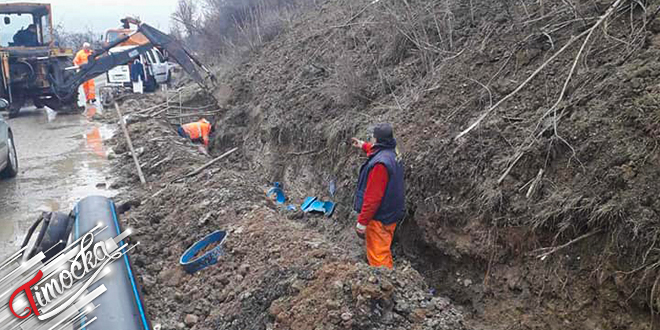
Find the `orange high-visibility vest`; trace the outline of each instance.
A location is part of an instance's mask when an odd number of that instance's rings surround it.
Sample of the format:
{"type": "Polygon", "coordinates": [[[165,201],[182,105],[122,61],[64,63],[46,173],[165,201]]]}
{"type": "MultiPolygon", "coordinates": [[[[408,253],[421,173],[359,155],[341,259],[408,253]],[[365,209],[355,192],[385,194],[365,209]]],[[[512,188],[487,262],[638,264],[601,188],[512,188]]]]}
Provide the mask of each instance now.
{"type": "Polygon", "coordinates": [[[192,141],[193,140],[202,139],[204,144],[208,146],[209,140],[209,136],[211,129],[211,123],[203,119],[197,122],[182,125],[183,129],[192,141]]]}
{"type": "Polygon", "coordinates": [[[76,55],[73,61],[74,65],[80,66],[87,63],[88,61],[88,57],[92,54],[91,50],[84,51],[86,50],[82,49],[76,55]]]}

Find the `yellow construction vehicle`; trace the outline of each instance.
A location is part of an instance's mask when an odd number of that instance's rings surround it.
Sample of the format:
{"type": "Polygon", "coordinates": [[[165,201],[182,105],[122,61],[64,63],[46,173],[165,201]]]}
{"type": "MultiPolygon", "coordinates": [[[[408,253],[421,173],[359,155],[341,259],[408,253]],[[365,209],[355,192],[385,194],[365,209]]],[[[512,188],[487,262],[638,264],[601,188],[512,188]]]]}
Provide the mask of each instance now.
{"type": "Polygon", "coordinates": [[[50,4],[28,3],[0,3],[0,23],[4,23],[4,27],[0,26],[0,66],[2,77],[0,81],[0,97],[10,101],[10,116],[15,116],[27,101],[31,101],[38,107],[45,105],[57,111],[61,111],[76,108],[78,97],[78,87],[83,83],[107,72],[116,66],[128,63],[154,47],[162,49],[167,53],[170,59],[176,61],[195,81],[204,86],[215,79],[208,69],[178,42],[166,34],[133,18],[126,18],[121,20],[126,29],[126,33],[93,53],[88,59],[88,63],[79,67],[72,64],[73,50],[59,47],[54,39],[52,23],[52,13],[50,4]],[[130,44],[135,46],[123,51],[108,51],[122,44],[130,44]],[[128,30],[128,24],[136,24],[137,30],[128,30]]]}

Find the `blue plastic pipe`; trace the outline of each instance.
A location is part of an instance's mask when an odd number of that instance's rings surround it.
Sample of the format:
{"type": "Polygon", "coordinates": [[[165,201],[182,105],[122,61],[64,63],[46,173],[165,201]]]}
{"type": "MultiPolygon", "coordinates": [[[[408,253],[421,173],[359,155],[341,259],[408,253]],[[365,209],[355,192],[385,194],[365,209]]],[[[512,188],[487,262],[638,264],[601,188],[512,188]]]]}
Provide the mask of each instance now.
{"type": "MultiPolygon", "coordinates": [[[[106,286],[107,291],[94,300],[94,304],[101,306],[88,315],[87,320],[98,317],[96,321],[83,328],[89,330],[150,330],[151,328],[145,313],[144,305],[136,279],[128,256],[126,253],[121,259],[114,262],[109,266],[112,273],[107,275],[88,289],[89,293],[102,284],[106,286]]],[[[91,196],[80,201],[75,208],[74,239],[77,239],[100,223],[108,228],[94,237],[96,242],[116,237],[122,232],[117,216],[114,203],[110,199],[100,196],[91,196]]],[[[79,326],[85,324],[85,319],[79,326]]]]}

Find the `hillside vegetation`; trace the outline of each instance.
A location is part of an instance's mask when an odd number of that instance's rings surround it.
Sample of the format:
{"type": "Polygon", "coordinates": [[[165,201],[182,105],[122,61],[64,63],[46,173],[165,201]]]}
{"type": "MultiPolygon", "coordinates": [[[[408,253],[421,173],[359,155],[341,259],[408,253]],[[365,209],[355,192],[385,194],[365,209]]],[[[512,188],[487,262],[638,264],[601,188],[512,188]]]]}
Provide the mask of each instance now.
{"type": "Polygon", "coordinates": [[[336,182],[339,207],[331,222],[308,221],[340,247],[355,248],[351,239],[355,218],[350,209],[360,159],[350,147],[350,136],[366,138],[372,123],[392,122],[405,163],[407,188],[407,214],[397,233],[395,248],[397,262],[410,261],[432,287],[470,310],[475,323],[503,329],[648,329],[658,304],[660,253],[657,247],[660,180],[657,134],[660,130],[660,38],[659,1],[547,0],[494,1],[344,0],[300,1],[253,1],[231,12],[235,24],[221,27],[212,25],[228,3],[223,0],[197,13],[199,23],[187,33],[188,38],[218,41],[202,51],[216,55],[222,83],[216,94],[228,111],[217,118],[220,128],[213,147],[216,154],[235,146],[241,147],[249,167],[263,183],[282,182],[292,200],[314,195],[325,196],[329,182],[336,182]],[[208,31],[229,31],[220,37],[208,31]]]}

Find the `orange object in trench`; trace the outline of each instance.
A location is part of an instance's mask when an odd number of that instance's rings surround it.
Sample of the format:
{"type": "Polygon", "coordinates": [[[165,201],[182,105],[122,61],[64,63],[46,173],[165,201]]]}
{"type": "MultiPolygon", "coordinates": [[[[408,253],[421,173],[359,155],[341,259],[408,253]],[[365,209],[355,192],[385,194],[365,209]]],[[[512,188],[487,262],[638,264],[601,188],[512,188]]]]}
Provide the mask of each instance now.
{"type": "Polygon", "coordinates": [[[198,120],[199,121],[182,125],[182,128],[191,140],[195,141],[196,140],[201,140],[204,144],[208,146],[209,142],[209,137],[211,130],[211,124],[205,119],[198,120]]]}
{"type": "MultiPolygon", "coordinates": [[[[87,101],[94,100],[96,99],[95,88],[95,83],[93,79],[91,79],[82,84],[87,101]]],[[[91,50],[81,49],[76,55],[73,62],[75,65],[80,66],[88,62],[88,57],[92,54],[91,50]]]]}
{"type": "Polygon", "coordinates": [[[383,225],[380,221],[372,220],[368,224],[366,230],[366,240],[367,258],[370,265],[375,267],[379,267],[383,266],[392,269],[393,267],[393,260],[391,252],[391,245],[397,224],[383,225]]]}

